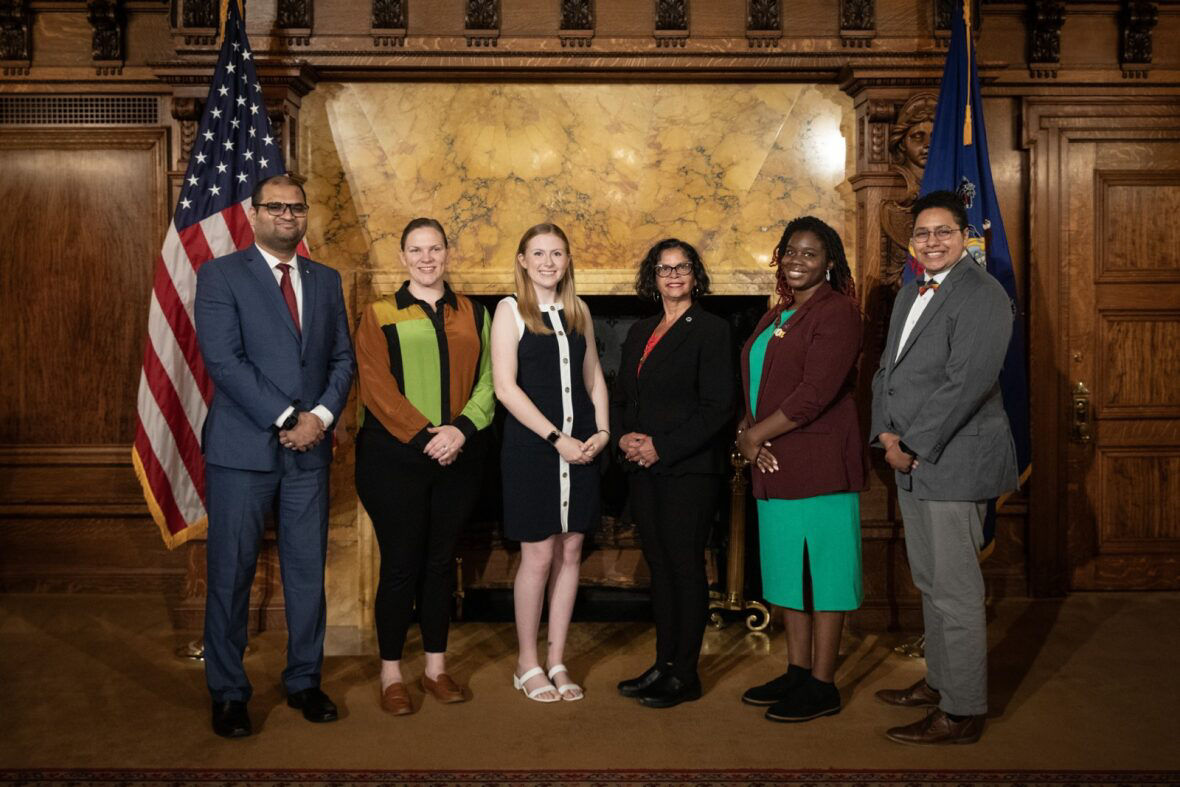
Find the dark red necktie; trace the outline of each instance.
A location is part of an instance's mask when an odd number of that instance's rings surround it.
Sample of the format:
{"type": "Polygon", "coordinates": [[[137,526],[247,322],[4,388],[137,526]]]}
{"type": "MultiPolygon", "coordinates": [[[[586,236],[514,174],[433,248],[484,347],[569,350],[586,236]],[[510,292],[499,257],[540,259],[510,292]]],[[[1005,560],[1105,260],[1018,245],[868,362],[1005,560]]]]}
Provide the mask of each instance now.
{"type": "Polygon", "coordinates": [[[296,297],[290,277],[290,265],[286,263],[281,263],[277,266],[281,271],[280,288],[294,323],[297,335],[301,336],[301,327],[296,297]]]}

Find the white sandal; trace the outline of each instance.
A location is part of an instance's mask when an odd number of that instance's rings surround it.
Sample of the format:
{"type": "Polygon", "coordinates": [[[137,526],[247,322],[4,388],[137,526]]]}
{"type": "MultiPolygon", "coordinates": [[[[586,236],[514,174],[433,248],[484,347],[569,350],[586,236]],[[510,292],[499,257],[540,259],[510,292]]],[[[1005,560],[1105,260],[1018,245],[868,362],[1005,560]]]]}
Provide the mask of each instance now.
{"type": "Polygon", "coordinates": [[[545,703],[558,702],[564,696],[552,684],[548,683],[529,690],[525,686],[526,682],[534,677],[544,674],[544,670],[539,666],[531,669],[519,677],[513,674],[513,680],[514,688],[524,693],[527,698],[534,701],[545,703]],[[559,696],[550,698],[540,698],[541,693],[558,691],[559,696]]]}
{"type": "MultiPolygon", "coordinates": [[[[585,695],[582,687],[572,682],[560,686],[553,684],[563,701],[577,701],[583,699],[585,695]],[[578,692],[577,696],[568,696],[568,693],[578,692]]],[[[549,669],[547,676],[552,683],[554,676],[560,672],[565,672],[569,675],[568,671],[564,664],[558,664],[549,669]]]]}

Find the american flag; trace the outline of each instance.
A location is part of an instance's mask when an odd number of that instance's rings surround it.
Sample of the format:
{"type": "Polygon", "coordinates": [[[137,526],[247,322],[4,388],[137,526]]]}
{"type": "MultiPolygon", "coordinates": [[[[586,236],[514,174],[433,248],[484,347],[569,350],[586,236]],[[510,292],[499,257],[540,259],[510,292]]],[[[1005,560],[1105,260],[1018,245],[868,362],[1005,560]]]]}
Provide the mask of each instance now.
{"type": "Polygon", "coordinates": [[[150,511],[169,549],[203,533],[206,526],[204,462],[198,438],[214,391],[198,349],[193,317],[197,269],[207,261],[253,244],[253,234],[245,213],[254,185],[261,179],[286,172],[278,144],[270,129],[263,96],[237,2],[228,2],[221,50],[177,205],[155,267],[146,343],[137,401],[138,423],[131,457],[150,511]]]}

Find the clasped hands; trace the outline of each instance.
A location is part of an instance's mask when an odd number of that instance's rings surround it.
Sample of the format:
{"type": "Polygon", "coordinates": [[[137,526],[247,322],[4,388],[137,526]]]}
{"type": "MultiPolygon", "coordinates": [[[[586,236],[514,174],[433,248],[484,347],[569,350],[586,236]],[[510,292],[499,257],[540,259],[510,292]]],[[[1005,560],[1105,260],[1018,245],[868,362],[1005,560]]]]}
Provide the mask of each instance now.
{"type": "Polygon", "coordinates": [[[453,425],[436,426],[426,428],[433,436],[427,444],[423,452],[429,457],[445,467],[451,464],[456,460],[466,441],[466,437],[462,431],[453,425]]]}
{"type": "Polygon", "coordinates": [[[649,467],[660,461],[651,436],[643,433],[630,432],[623,435],[617,444],[627,460],[635,463],[642,467],[649,467]]]}
{"type": "Polygon", "coordinates": [[[554,445],[560,456],[569,464],[589,464],[601,451],[608,441],[609,437],[605,431],[600,430],[584,441],[578,440],[569,435],[562,433],[554,445]]]}
{"type": "Polygon", "coordinates": [[[776,472],[779,468],[777,460],[769,449],[770,441],[765,438],[758,424],[751,425],[747,419],[743,419],[737,431],[736,440],[738,450],[740,454],[759,470],[766,473],[776,472]]]}
{"type": "Polygon", "coordinates": [[[879,440],[885,448],[885,458],[888,464],[895,470],[904,474],[910,472],[918,466],[919,462],[916,457],[902,450],[900,435],[886,432],[879,435],[879,440]]]}
{"type": "Polygon", "coordinates": [[[324,424],[317,415],[309,411],[300,411],[297,423],[291,430],[279,430],[279,441],[282,446],[293,451],[305,452],[316,446],[322,441],[326,433],[324,424]]]}

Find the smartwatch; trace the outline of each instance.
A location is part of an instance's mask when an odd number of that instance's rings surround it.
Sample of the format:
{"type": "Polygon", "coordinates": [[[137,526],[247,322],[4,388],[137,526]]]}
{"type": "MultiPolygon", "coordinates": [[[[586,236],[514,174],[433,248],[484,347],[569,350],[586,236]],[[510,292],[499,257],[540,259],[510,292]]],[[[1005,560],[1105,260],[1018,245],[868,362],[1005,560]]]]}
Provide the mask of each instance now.
{"type": "Polygon", "coordinates": [[[298,400],[294,400],[291,405],[293,409],[290,415],[284,420],[279,429],[284,431],[293,429],[298,424],[299,416],[301,412],[301,402],[298,400]]]}
{"type": "Polygon", "coordinates": [[[554,445],[558,442],[562,435],[560,431],[554,430],[545,438],[549,443],[554,445]]]}

